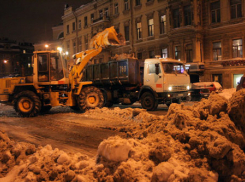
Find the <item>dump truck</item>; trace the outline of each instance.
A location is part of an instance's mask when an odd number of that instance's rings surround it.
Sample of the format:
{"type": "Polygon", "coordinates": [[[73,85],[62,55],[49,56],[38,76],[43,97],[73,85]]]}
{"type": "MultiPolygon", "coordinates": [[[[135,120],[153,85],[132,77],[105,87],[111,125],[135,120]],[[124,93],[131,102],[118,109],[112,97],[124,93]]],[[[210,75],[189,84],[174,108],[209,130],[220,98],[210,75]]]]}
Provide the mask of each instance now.
{"type": "Polygon", "coordinates": [[[142,68],[140,61],[134,57],[127,56],[119,59],[117,57],[106,63],[94,64],[89,65],[84,71],[82,81],[92,81],[94,86],[102,91],[105,101],[104,106],[110,107],[114,104],[130,105],[138,101],[140,102],[143,108],[149,111],[156,110],[159,104],[165,104],[168,106],[172,103],[179,103],[183,100],[188,100],[190,96],[190,78],[184,68],[183,62],[169,58],[162,58],[158,57],[144,60],[144,65],[142,68]]]}
{"type": "Polygon", "coordinates": [[[18,115],[25,117],[30,117],[38,115],[41,112],[46,112],[55,106],[68,106],[75,110],[85,110],[90,108],[101,107],[104,105],[104,99],[102,91],[98,88],[92,85],[92,81],[81,82],[84,68],[89,61],[95,56],[99,54],[101,51],[109,46],[119,46],[124,45],[125,41],[121,34],[119,34],[115,31],[114,27],[110,27],[99,33],[91,39],[89,49],[79,53],[81,61],[74,65],[70,71],[68,71],[66,58],[62,52],[58,51],[34,51],[32,60],[33,70],[33,75],[29,76],[15,77],[6,77],[0,79],[0,103],[8,104],[13,106],[18,115]]]}

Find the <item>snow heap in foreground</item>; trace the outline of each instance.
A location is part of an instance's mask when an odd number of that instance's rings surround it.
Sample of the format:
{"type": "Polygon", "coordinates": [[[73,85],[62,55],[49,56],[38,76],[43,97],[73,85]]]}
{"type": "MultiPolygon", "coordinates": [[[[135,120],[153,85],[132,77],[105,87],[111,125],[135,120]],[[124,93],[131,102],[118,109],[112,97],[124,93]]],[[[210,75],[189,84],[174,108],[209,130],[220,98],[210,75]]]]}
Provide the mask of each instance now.
{"type": "Polygon", "coordinates": [[[103,141],[98,147],[98,155],[94,158],[90,158],[85,155],[79,153],[73,154],[68,154],[58,149],[54,149],[50,146],[36,148],[35,146],[27,143],[16,143],[10,140],[6,134],[1,130],[0,135],[0,182],[21,181],[29,182],[38,181],[78,181],[82,182],[93,181],[121,181],[125,182],[136,181],[150,181],[154,182],[159,181],[165,182],[182,181],[204,182],[223,181],[241,182],[245,180],[245,89],[234,93],[229,100],[221,96],[214,93],[207,99],[203,99],[193,106],[185,106],[181,104],[172,104],[166,116],[156,116],[149,114],[141,109],[122,109],[117,108],[110,110],[106,108],[91,110],[86,113],[89,117],[97,115],[106,119],[113,118],[120,118],[130,121],[130,125],[121,128],[117,128],[119,131],[127,133],[127,138],[122,138],[115,136],[103,141]]]}

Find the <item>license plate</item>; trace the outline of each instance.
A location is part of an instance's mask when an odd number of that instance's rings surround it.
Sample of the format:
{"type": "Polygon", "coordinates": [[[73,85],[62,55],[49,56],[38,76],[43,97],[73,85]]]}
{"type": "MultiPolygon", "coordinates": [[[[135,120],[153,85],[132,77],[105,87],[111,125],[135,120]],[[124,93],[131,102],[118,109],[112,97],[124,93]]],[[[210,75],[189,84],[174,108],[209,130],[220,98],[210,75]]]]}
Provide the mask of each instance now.
{"type": "Polygon", "coordinates": [[[179,97],[183,97],[185,95],[181,94],[178,94],[179,97]]]}

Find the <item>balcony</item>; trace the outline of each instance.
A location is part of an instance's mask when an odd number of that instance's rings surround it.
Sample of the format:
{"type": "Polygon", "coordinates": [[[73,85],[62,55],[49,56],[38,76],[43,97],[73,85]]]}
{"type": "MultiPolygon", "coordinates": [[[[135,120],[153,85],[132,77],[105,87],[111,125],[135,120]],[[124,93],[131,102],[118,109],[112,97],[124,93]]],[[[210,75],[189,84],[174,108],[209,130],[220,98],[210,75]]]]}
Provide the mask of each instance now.
{"type": "Polygon", "coordinates": [[[100,25],[104,25],[105,27],[109,27],[110,25],[110,17],[105,15],[104,16],[97,19],[94,19],[91,24],[91,28],[92,27],[100,25]]]}

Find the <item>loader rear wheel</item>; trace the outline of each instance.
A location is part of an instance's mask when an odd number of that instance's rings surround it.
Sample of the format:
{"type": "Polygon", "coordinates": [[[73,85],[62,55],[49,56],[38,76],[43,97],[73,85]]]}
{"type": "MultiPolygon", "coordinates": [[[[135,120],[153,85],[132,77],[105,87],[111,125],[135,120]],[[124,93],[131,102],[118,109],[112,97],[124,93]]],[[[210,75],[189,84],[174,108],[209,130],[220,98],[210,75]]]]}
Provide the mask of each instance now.
{"type": "Polygon", "coordinates": [[[146,92],[142,94],[141,99],[141,103],[142,107],[148,111],[152,111],[157,109],[158,105],[158,102],[151,93],[147,92],[146,92]]]}
{"type": "Polygon", "coordinates": [[[19,93],[15,96],[14,103],[14,108],[18,115],[22,116],[23,117],[32,117],[38,115],[41,109],[41,102],[39,98],[34,92],[30,91],[23,91],[19,93]]]}
{"type": "Polygon", "coordinates": [[[77,101],[78,101],[78,105],[81,111],[84,111],[88,109],[94,109],[96,107],[102,107],[104,103],[104,98],[103,94],[100,89],[97,88],[93,86],[91,86],[83,89],[80,94],[77,101]]]}

